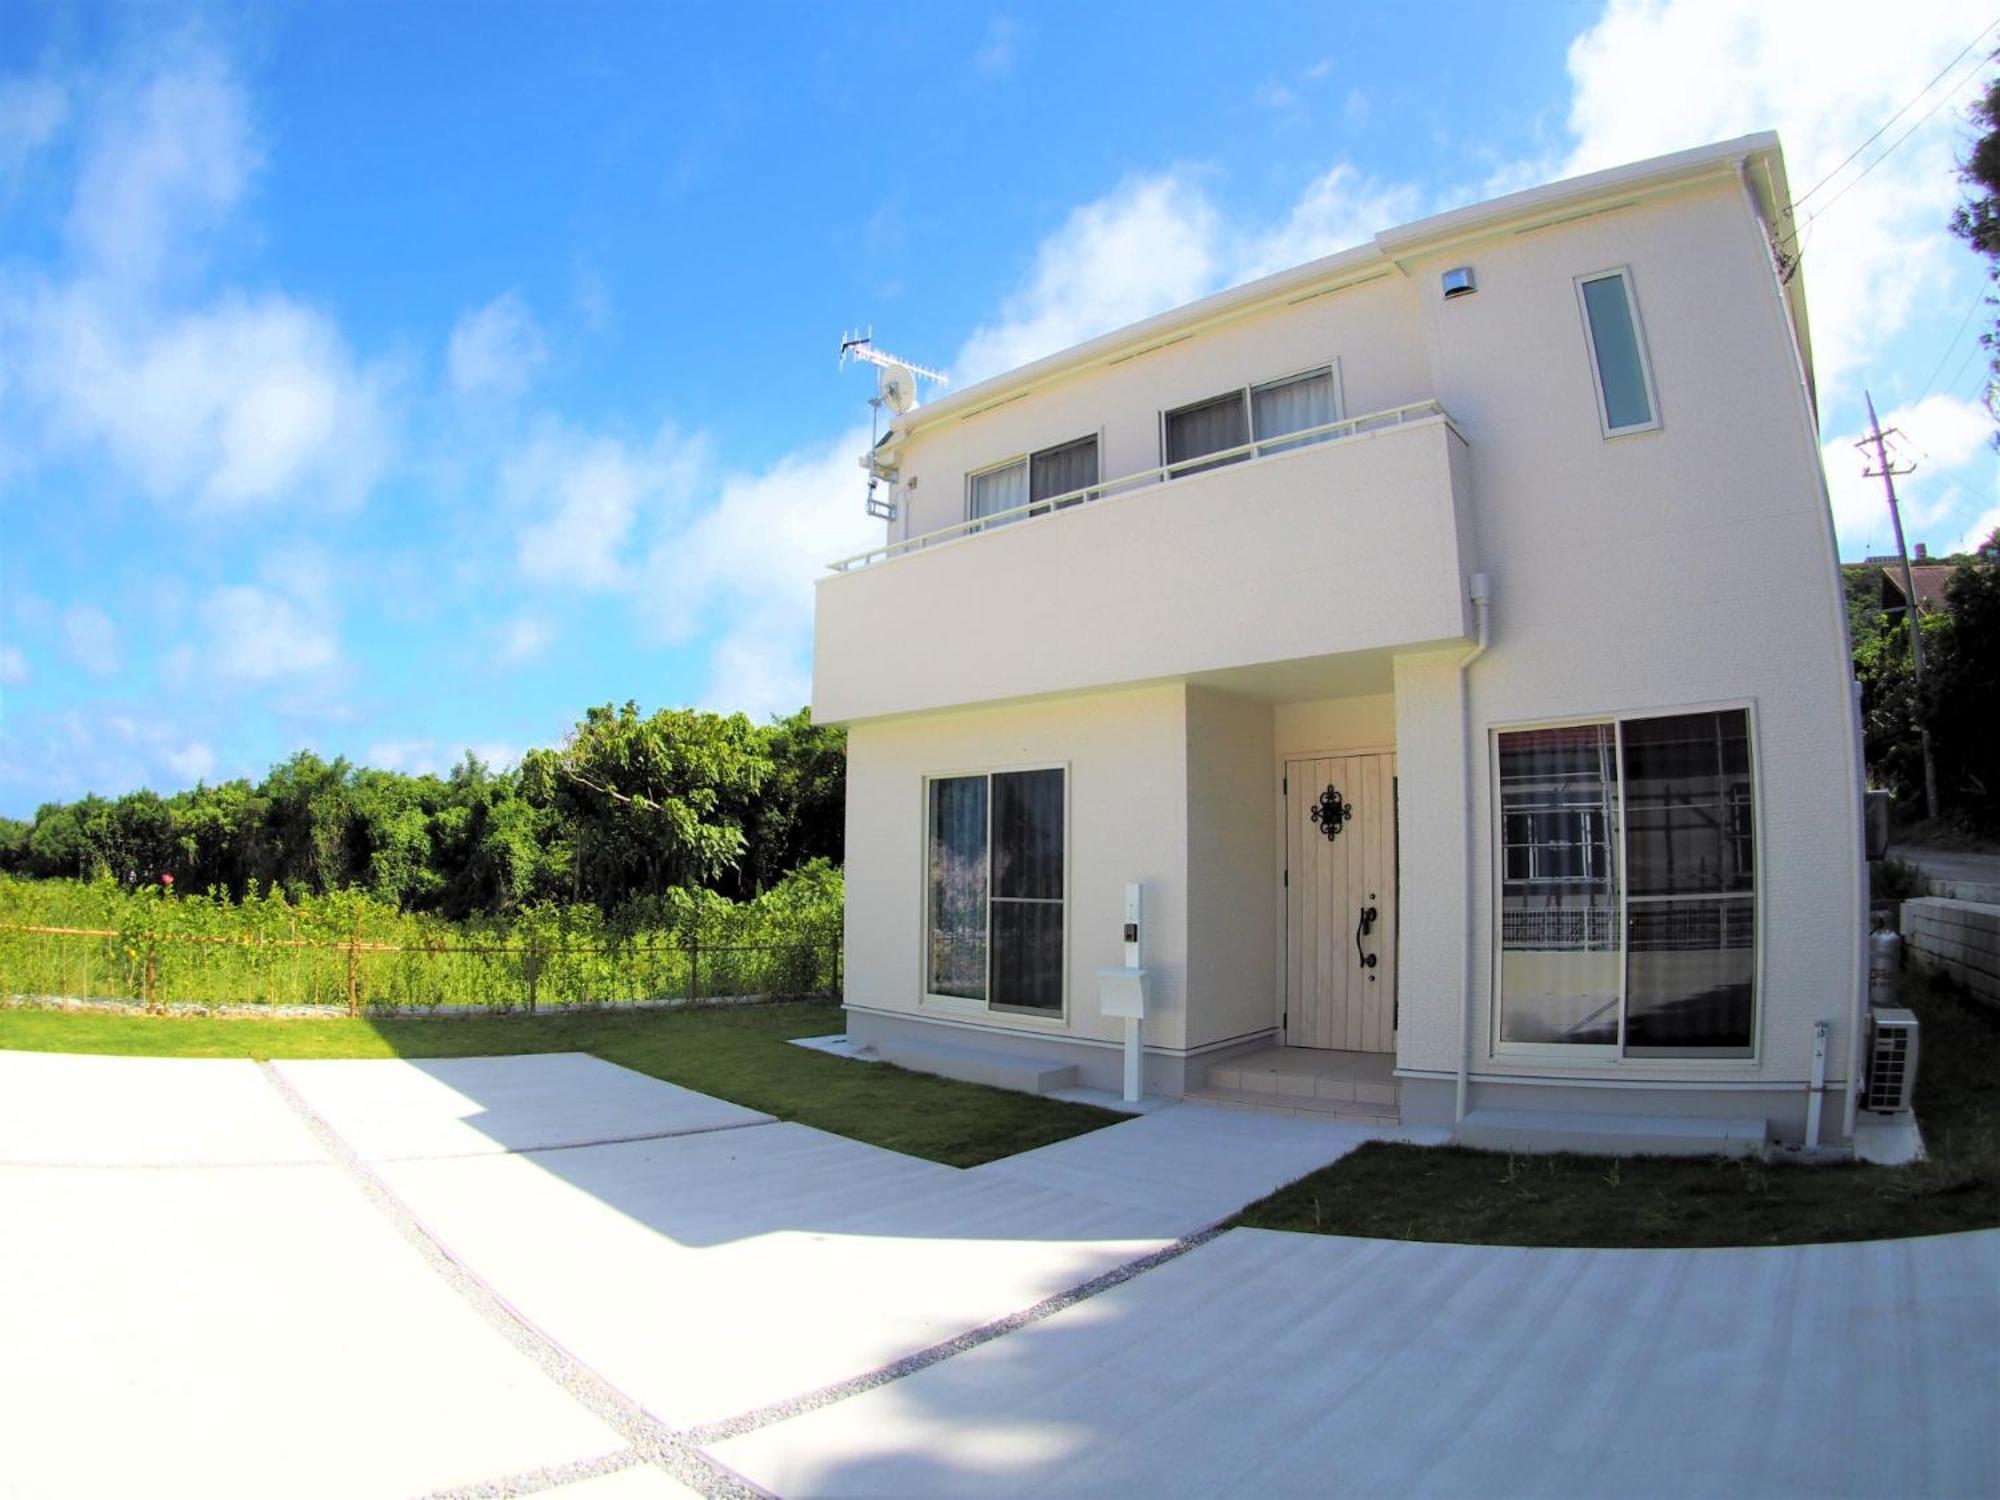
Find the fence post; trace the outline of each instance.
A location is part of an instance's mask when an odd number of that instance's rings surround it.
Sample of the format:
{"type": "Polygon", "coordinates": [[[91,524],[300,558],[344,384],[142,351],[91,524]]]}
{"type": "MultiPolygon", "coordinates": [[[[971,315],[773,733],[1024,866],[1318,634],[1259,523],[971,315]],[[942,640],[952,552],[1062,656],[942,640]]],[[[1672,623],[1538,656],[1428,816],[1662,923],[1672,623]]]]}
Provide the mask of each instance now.
{"type": "Polygon", "coordinates": [[[843,958],[843,943],[837,940],[833,945],[832,980],[831,998],[841,999],[843,995],[841,969],[843,958]]]}
{"type": "Polygon", "coordinates": [[[690,937],[689,947],[690,963],[689,1000],[690,1006],[699,1002],[699,941],[698,934],[690,937]]]}
{"type": "Polygon", "coordinates": [[[349,1016],[358,1016],[358,996],[357,977],[358,945],[360,937],[360,925],[358,915],[351,930],[350,942],[347,946],[346,975],[347,1007],[349,1016]]]}
{"type": "Polygon", "coordinates": [[[148,943],[143,983],[145,1005],[148,1010],[154,1010],[159,1008],[157,967],[157,953],[153,940],[153,934],[147,933],[148,943]]]}

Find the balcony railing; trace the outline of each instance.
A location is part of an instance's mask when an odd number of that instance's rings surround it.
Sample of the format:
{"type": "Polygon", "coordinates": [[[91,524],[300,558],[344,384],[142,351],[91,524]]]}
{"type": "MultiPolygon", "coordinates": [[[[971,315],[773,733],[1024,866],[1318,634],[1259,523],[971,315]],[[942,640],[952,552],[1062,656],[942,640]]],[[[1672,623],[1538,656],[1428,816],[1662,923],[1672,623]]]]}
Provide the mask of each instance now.
{"type": "Polygon", "coordinates": [[[1188,478],[1240,459],[1272,460],[1329,443],[1337,443],[1421,421],[1441,420],[1456,433],[1457,428],[1437,401],[1427,400],[1315,426],[1099,481],[1088,486],[892,542],[831,562],[828,569],[843,574],[926,548],[959,541],[977,533],[1077,506],[1188,478]]]}

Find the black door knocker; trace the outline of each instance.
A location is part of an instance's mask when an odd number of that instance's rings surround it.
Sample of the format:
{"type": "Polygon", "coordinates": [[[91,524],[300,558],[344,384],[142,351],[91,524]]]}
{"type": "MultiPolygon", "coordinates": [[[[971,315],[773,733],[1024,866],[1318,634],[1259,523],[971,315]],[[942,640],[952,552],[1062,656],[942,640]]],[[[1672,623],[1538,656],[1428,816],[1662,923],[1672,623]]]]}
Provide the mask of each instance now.
{"type": "Polygon", "coordinates": [[[1330,842],[1337,839],[1343,824],[1354,815],[1351,805],[1344,801],[1336,787],[1329,783],[1322,793],[1317,804],[1310,812],[1309,816],[1330,842]]]}

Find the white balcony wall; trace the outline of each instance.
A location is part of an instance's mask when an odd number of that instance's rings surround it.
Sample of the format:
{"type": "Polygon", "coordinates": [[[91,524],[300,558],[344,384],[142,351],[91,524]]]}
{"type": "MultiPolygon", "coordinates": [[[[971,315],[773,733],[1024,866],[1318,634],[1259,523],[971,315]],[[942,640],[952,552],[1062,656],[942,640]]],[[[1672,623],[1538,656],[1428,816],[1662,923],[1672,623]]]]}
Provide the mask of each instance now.
{"type": "Polygon", "coordinates": [[[1186,677],[1191,674],[1462,638],[1467,628],[1464,576],[1473,566],[1466,447],[1444,418],[1434,417],[1175,479],[926,547],[819,583],[813,709],[821,721],[852,720],[1186,677]]]}

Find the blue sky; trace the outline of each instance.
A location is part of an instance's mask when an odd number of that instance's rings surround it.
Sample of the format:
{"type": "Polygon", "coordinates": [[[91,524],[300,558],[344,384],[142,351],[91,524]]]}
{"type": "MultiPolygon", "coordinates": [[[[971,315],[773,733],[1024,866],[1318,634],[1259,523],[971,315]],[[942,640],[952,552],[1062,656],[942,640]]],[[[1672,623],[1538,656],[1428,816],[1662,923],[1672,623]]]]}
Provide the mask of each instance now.
{"type": "Polygon", "coordinates": [[[1691,3],[1362,7],[1145,5],[937,7],[905,17],[847,7],[454,4],[103,8],[8,3],[0,22],[0,807],[253,774],[298,747],[416,771],[553,742],[596,701],[787,711],[805,700],[817,565],[872,540],[854,460],[870,381],[833,361],[842,328],[871,322],[885,346],[972,378],[1454,203],[1763,127],[1779,128],[1801,194],[1915,96],[1891,129],[1801,206],[1828,468],[1844,556],[1884,548],[1887,517],[1853,450],[1865,385],[1905,436],[1909,530],[1942,551],[2000,523],[1978,354],[1980,264],[1945,232],[1982,46],[1920,93],[1993,18],[1958,0],[1908,8],[1884,28],[1879,6],[1691,3]]]}

